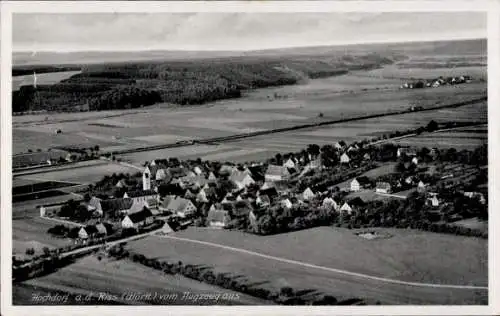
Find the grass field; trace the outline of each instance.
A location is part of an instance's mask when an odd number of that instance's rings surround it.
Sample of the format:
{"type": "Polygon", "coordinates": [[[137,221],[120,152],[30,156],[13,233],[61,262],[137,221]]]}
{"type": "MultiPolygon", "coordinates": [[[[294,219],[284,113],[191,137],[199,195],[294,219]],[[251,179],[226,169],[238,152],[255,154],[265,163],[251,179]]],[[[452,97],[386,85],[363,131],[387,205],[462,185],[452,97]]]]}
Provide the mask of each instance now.
{"type": "MultiPolygon", "coordinates": [[[[458,86],[435,89],[399,90],[400,80],[359,77],[355,75],[345,75],[330,78],[310,80],[304,84],[254,90],[239,99],[227,100],[201,106],[176,108],[164,104],[138,110],[104,112],[100,116],[93,113],[36,115],[13,117],[13,151],[17,153],[60,145],[77,145],[86,146],[99,145],[103,150],[132,148],[150,144],[172,143],[181,140],[196,138],[216,137],[334,119],[405,109],[413,105],[431,106],[483,96],[487,85],[483,83],[474,83],[458,86]],[[55,134],[56,129],[61,129],[63,134],[55,134]],[[319,113],[323,114],[322,118],[318,117],[319,113]]],[[[405,127],[409,124],[426,124],[433,117],[429,111],[425,116],[425,123],[419,115],[410,115],[400,122],[393,122],[394,118],[380,119],[372,124],[368,122],[356,122],[335,126],[335,132],[326,135],[324,130],[290,132],[286,137],[292,138],[283,147],[295,142],[300,143],[300,137],[319,142],[342,138],[357,138],[362,135],[392,130],[398,127],[405,127]]],[[[486,110],[478,111],[476,105],[450,110],[457,119],[469,120],[478,115],[486,116],[486,110]]],[[[237,160],[243,160],[245,156],[235,148],[235,153],[227,157],[237,160]]],[[[249,152],[246,155],[259,158],[268,154],[249,152]]],[[[257,148],[276,151],[273,147],[260,144],[257,148]]],[[[443,119],[450,120],[450,112],[440,114],[443,119]]],[[[274,141],[281,136],[276,135],[265,139],[274,141]]],[[[184,153],[174,154],[180,157],[184,153]]]]}
{"type": "MultiPolygon", "coordinates": [[[[37,74],[37,84],[42,85],[47,85],[57,83],[72,76],[81,72],[82,71],[67,71],[65,72],[61,72],[45,73],[37,74]]],[[[33,75],[26,75],[24,76],[20,76],[12,77],[12,90],[14,91],[19,89],[23,85],[33,85],[33,75]]]]}
{"type": "MultiPolygon", "coordinates": [[[[487,242],[479,239],[436,234],[407,230],[388,230],[394,237],[383,240],[366,240],[345,229],[323,227],[293,233],[262,237],[234,231],[229,231],[194,229],[176,233],[175,236],[216,243],[288,259],[300,261],[317,265],[401,280],[448,284],[464,284],[487,285],[487,242]]],[[[129,248],[150,257],[161,259],[180,260],[184,262],[212,265],[220,271],[243,274],[257,281],[268,281],[268,288],[278,288],[284,286],[315,289],[341,297],[363,297],[381,301],[387,304],[462,304],[485,303],[486,291],[422,288],[386,283],[365,279],[359,279],[334,273],[253,256],[219,248],[182,241],[152,236],[146,239],[129,243],[129,248]]]]}
{"type": "Polygon", "coordinates": [[[69,239],[53,237],[47,233],[48,229],[56,225],[55,222],[38,217],[33,217],[31,218],[26,218],[12,221],[13,245],[13,254],[24,255],[26,249],[34,245],[38,244],[41,246],[34,248],[40,250],[45,246],[52,248],[56,248],[68,245],[73,242],[69,239]]]}
{"type": "Polygon", "coordinates": [[[400,144],[421,147],[454,148],[458,150],[473,148],[488,143],[488,127],[486,125],[478,127],[469,127],[434,133],[427,134],[401,139],[395,142],[400,144]]]}
{"type": "MultiPolygon", "coordinates": [[[[67,292],[77,294],[88,294],[92,292],[94,296],[104,293],[118,297],[118,301],[125,304],[145,305],[150,304],[177,305],[268,305],[269,302],[202,283],[176,275],[166,275],[161,272],[127,260],[117,261],[113,259],[103,258],[100,262],[95,255],[80,259],[75,263],[59,270],[49,275],[23,282],[22,284],[39,287],[49,290],[67,292]],[[186,292],[193,294],[230,294],[239,295],[239,299],[222,299],[218,301],[208,300],[195,302],[181,297],[186,292]],[[165,299],[158,298],[149,300],[140,298],[128,300],[121,297],[130,293],[153,294],[164,295],[165,299]],[[177,299],[172,298],[171,294],[177,294],[177,299]]],[[[17,301],[15,295],[13,304],[24,304],[23,300],[17,301]]]]}
{"type": "Polygon", "coordinates": [[[80,184],[93,183],[99,181],[106,175],[110,175],[114,173],[128,173],[133,174],[137,172],[138,170],[123,165],[108,163],[103,164],[91,164],[88,166],[70,169],[60,170],[54,170],[33,174],[19,176],[15,179],[26,180],[59,181],[71,182],[80,184]]]}

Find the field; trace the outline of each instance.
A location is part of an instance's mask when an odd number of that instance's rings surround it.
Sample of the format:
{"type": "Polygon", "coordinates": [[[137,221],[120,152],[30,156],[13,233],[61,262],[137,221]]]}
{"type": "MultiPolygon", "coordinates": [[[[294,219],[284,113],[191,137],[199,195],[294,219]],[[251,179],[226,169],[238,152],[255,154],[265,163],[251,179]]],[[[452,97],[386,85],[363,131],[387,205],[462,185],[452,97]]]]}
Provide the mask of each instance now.
{"type": "Polygon", "coordinates": [[[70,182],[80,184],[94,183],[102,179],[106,175],[110,175],[114,173],[128,173],[133,174],[139,171],[133,168],[117,164],[107,163],[96,164],[84,165],[80,167],[76,167],[71,169],[58,170],[56,169],[38,172],[35,174],[21,175],[15,178],[17,179],[24,180],[59,181],[70,182]]]}
{"type": "MultiPolygon", "coordinates": [[[[140,110],[95,113],[39,115],[14,117],[13,150],[16,153],[62,145],[100,146],[104,150],[113,150],[168,143],[194,138],[216,137],[309,123],[405,109],[413,105],[432,106],[475,98],[484,95],[486,83],[472,83],[458,86],[416,90],[399,90],[400,80],[360,77],[355,74],[312,80],[303,84],[253,90],[240,99],[227,100],[194,107],[173,108],[168,105],[159,105],[140,110]],[[56,129],[61,129],[63,134],[54,134],[56,129]],[[317,117],[322,112],[323,118],[317,117]]],[[[201,153],[224,150],[228,152],[227,159],[239,161],[250,158],[255,159],[267,156],[292,144],[296,148],[307,142],[329,142],[341,139],[349,140],[376,133],[391,131],[397,128],[407,128],[409,124],[414,125],[425,124],[435,116],[450,120],[450,111],[456,120],[471,120],[479,116],[486,118],[486,106],[474,105],[449,110],[406,115],[336,125],[332,127],[308,131],[304,130],[264,137],[266,141],[281,143],[277,146],[262,144],[262,139],[251,138],[249,145],[214,148],[201,153]],[[254,146],[258,140],[259,146],[254,146]]],[[[191,153],[175,152],[171,156],[190,157],[191,153]]],[[[131,161],[145,161],[138,156],[131,161]]]]}
{"type": "Polygon", "coordinates": [[[34,247],[36,251],[40,251],[36,254],[41,254],[41,249],[45,246],[52,248],[56,248],[68,245],[73,242],[69,239],[53,237],[47,233],[48,229],[56,225],[58,223],[35,216],[31,218],[16,219],[12,221],[13,243],[13,254],[21,256],[25,254],[25,250],[30,247],[34,247]]]}
{"type": "MultiPolygon", "coordinates": [[[[37,79],[37,84],[42,85],[48,85],[57,83],[72,76],[81,72],[82,71],[67,71],[63,72],[42,73],[36,75],[37,79]]],[[[33,85],[33,75],[26,75],[22,76],[18,76],[12,77],[12,91],[18,90],[20,86],[27,85],[33,85]]]]}
{"type": "MultiPolygon", "coordinates": [[[[95,255],[80,259],[70,266],[63,268],[49,275],[23,282],[21,286],[39,287],[46,290],[67,292],[73,294],[88,294],[92,292],[94,297],[102,293],[117,297],[116,302],[124,304],[134,304],[143,305],[147,304],[178,305],[211,305],[215,304],[222,305],[268,305],[269,302],[202,283],[176,275],[175,276],[165,275],[159,271],[128,261],[117,261],[104,257],[100,262],[95,255]],[[221,299],[216,302],[212,300],[196,301],[181,298],[186,291],[192,294],[214,294],[239,295],[238,299],[221,299]],[[152,294],[164,295],[165,299],[128,299],[121,296],[133,293],[152,294]],[[177,294],[177,298],[172,298],[173,294],[177,294]]],[[[26,298],[17,300],[17,296],[14,296],[13,305],[32,303],[26,298]]]]}
{"type": "Polygon", "coordinates": [[[473,148],[488,143],[488,129],[486,125],[482,126],[456,129],[435,133],[406,138],[396,141],[399,144],[421,147],[454,148],[458,150],[473,148]]]}
{"type": "MultiPolygon", "coordinates": [[[[261,237],[234,231],[227,231],[195,229],[175,233],[175,237],[182,237],[240,248],[282,258],[300,261],[316,265],[400,280],[444,284],[462,284],[487,285],[487,242],[479,239],[444,235],[407,230],[388,230],[394,237],[382,240],[366,240],[355,235],[351,230],[323,227],[274,236],[261,237]]],[[[486,292],[460,289],[446,289],[417,287],[388,283],[338,274],[331,272],[241,253],[230,250],[177,240],[153,236],[142,240],[129,243],[128,248],[150,257],[161,259],[180,260],[194,264],[201,263],[215,267],[219,271],[243,274],[257,281],[270,281],[266,285],[272,288],[291,286],[303,289],[315,289],[340,297],[362,297],[388,304],[462,304],[485,303],[486,292]]]]}

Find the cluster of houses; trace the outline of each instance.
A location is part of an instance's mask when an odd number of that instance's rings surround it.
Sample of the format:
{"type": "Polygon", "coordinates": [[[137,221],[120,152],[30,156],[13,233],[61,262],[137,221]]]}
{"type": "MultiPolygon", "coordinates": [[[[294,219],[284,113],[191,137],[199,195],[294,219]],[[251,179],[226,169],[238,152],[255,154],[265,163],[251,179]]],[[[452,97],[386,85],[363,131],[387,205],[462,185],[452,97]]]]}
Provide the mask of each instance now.
{"type": "Polygon", "coordinates": [[[421,80],[413,82],[406,82],[399,87],[402,89],[416,89],[429,87],[436,88],[445,85],[453,85],[467,83],[471,82],[472,78],[467,75],[461,75],[463,76],[449,77],[445,78],[441,77],[435,79],[427,80],[421,80]]]}
{"type": "MultiPolygon", "coordinates": [[[[254,209],[268,207],[278,204],[286,208],[290,208],[312,200],[318,196],[310,188],[298,193],[292,193],[287,184],[291,178],[300,176],[305,171],[321,167],[321,159],[312,157],[306,165],[303,159],[290,157],[280,165],[272,164],[268,165],[258,164],[242,167],[226,164],[222,165],[218,171],[202,163],[187,167],[181,163],[175,167],[170,166],[167,160],[154,160],[146,164],[142,173],[142,190],[128,188],[124,180],[118,180],[114,187],[122,189],[125,193],[120,197],[115,197],[108,199],[101,199],[95,196],[82,203],[94,218],[119,219],[121,227],[137,229],[152,223],[154,218],[173,215],[182,219],[188,219],[197,216],[205,216],[207,226],[216,227],[226,227],[232,219],[251,216],[254,209]],[[160,196],[158,187],[162,184],[168,184],[175,185],[181,189],[182,195],[178,191],[171,195],[160,196]],[[222,181],[231,183],[232,188],[221,194],[220,186],[222,181]]],[[[340,156],[341,163],[350,163],[349,152],[355,148],[347,146],[342,142],[335,144],[335,149],[344,151],[340,156]]]]}

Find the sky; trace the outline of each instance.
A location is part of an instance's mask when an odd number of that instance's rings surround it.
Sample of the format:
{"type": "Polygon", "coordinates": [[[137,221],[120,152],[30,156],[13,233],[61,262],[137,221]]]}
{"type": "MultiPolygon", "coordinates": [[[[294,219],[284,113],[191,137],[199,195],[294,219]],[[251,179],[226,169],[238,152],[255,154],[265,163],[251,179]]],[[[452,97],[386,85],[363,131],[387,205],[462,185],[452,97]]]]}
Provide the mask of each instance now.
{"type": "Polygon", "coordinates": [[[338,45],[365,43],[420,41],[487,38],[486,13],[456,12],[408,13],[397,13],[185,13],[176,13],[128,14],[124,13],[50,14],[13,14],[13,51],[129,51],[152,50],[214,50],[241,51],[291,47],[338,45]]]}

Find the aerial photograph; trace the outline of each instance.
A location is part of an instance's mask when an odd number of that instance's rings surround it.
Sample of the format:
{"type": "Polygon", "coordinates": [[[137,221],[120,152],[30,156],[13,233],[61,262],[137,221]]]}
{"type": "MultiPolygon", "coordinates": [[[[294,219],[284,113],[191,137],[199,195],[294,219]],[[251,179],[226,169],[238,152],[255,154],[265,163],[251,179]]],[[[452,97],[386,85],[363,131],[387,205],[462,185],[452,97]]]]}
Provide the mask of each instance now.
{"type": "Polygon", "coordinates": [[[483,12],[392,12],[254,13],[250,12],[120,13],[14,13],[12,17],[12,302],[13,306],[54,305],[424,305],[488,305],[488,226],[488,134],[487,15],[483,12]]]}

